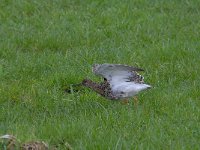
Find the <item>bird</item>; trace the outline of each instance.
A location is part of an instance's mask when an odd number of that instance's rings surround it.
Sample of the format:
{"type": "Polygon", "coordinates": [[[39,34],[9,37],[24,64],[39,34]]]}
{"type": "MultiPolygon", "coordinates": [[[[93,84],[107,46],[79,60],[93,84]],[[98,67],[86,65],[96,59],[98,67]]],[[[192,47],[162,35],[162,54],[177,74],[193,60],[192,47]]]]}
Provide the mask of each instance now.
{"type": "Polygon", "coordinates": [[[13,150],[19,149],[22,150],[47,150],[49,149],[48,144],[44,143],[46,142],[40,141],[34,141],[23,143],[20,142],[16,137],[12,135],[6,134],[7,135],[0,136],[0,149],[13,150]]]}
{"type": "Polygon", "coordinates": [[[20,150],[48,150],[49,148],[47,144],[45,142],[41,141],[32,141],[30,142],[29,142],[21,144],[20,148],[22,149],[20,150]]]}
{"type": "Polygon", "coordinates": [[[7,134],[6,135],[0,136],[0,150],[1,148],[4,149],[9,150],[13,150],[18,149],[19,145],[19,141],[17,140],[15,136],[7,134]]]}
{"type": "MultiPolygon", "coordinates": [[[[85,79],[82,81],[82,85],[91,89],[98,93],[102,96],[108,99],[113,100],[124,100],[127,104],[128,100],[128,98],[134,97],[141,91],[151,88],[151,85],[147,84],[144,83],[144,77],[137,72],[141,71],[145,71],[143,69],[131,66],[120,64],[113,64],[105,63],[103,64],[94,64],[92,67],[92,72],[96,75],[102,77],[103,77],[104,81],[100,83],[96,83],[89,79],[85,79]]],[[[135,98],[135,103],[137,103],[137,98],[135,98]]]]}

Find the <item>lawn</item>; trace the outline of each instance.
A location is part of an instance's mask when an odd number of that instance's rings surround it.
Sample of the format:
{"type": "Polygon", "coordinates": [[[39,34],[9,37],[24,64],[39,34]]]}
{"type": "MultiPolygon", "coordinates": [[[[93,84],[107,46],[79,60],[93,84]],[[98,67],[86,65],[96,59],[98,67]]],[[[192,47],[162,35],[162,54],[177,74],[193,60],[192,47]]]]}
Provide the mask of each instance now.
{"type": "Polygon", "coordinates": [[[0,135],[11,134],[17,137],[22,142],[38,140],[44,141],[53,147],[55,145],[60,149],[64,149],[66,141],[74,149],[88,150],[93,149],[189,149],[200,149],[200,44],[200,2],[195,0],[186,1],[174,0],[165,1],[151,0],[111,0],[107,1],[99,0],[72,1],[68,0],[45,1],[39,0],[30,1],[20,0],[13,1],[9,0],[2,0],[0,4],[0,135]],[[96,63],[117,63],[140,67],[144,69],[145,81],[153,86],[153,89],[138,94],[139,103],[136,109],[131,98],[129,105],[124,105],[120,102],[107,100],[89,89],[83,88],[76,90],[71,86],[71,94],[63,91],[72,84],[79,83],[86,77],[100,82],[101,79],[92,74],[91,66],[96,63]]]}

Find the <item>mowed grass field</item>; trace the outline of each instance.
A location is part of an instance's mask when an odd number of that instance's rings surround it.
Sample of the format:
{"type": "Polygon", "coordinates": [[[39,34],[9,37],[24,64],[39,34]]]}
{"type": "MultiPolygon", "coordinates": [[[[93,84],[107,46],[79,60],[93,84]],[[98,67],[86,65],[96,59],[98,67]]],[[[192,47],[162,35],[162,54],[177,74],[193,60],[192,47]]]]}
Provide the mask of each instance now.
{"type": "Polygon", "coordinates": [[[73,149],[183,149],[200,149],[200,20],[200,2],[195,0],[186,1],[174,0],[165,1],[161,0],[135,0],[131,1],[111,0],[107,1],[95,0],[75,1],[67,0],[46,1],[38,0],[31,1],[19,0],[13,1],[2,0],[0,4],[0,135],[11,134],[17,137],[22,142],[38,140],[47,142],[50,146],[57,145],[59,149],[65,149],[64,143],[69,143],[73,149]],[[145,81],[153,86],[153,89],[138,94],[139,103],[136,109],[131,98],[129,105],[124,105],[120,102],[107,100],[89,89],[81,88],[77,91],[70,84],[80,83],[86,77],[100,82],[101,79],[92,74],[91,66],[96,63],[120,63],[139,67],[144,69],[145,81]],[[64,92],[64,88],[71,88],[71,93],[64,92]]]}

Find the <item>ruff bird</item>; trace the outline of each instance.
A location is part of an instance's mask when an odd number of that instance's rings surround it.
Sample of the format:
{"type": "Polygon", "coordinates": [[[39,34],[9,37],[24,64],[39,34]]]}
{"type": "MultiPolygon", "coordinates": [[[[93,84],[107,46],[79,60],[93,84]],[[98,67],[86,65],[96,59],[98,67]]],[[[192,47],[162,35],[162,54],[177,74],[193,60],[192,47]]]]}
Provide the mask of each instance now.
{"type": "MultiPolygon", "coordinates": [[[[82,85],[88,87],[92,89],[104,97],[113,100],[117,100],[124,99],[127,103],[127,98],[133,97],[139,93],[141,91],[151,88],[151,86],[147,84],[144,83],[144,77],[138,74],[137,72],[139,71],[143,71],[145,70],[139,68],[120,64],[110,64],[104,63],[106,64],[97,64],[93,65],[92,70],[95,75],[100,76],[104,78],[104,81],[101,83],[96,83],[91,80],[87,79],[82,80],[82,85]]],[[[135,102],[137,102],[137,99],[135,99],[135,102]]]]}

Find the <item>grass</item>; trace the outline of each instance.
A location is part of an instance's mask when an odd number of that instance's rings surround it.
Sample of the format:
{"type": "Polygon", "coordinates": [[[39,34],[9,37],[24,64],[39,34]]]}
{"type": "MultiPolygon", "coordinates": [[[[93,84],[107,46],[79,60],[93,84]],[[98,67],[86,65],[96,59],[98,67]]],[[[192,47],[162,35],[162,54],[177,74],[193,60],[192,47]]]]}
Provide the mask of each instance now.
{"type": "Polygon", "coordinates": [[[199,100],[200,78],[200,58],[200,3],[194,0],[188,1],[141,0],[127,1],[114,0],[106,1],[95,0],[77,1],[79,0],[69,1],[60,0],[54,1],[43,1],[39,0],[29,1],[20,0],[12,1],[3,0],[0,4],[0,120],[0,135],[7,134],[13,134],[23,142],[35,140],[42,140],[52,145],[58,145],[60,149],[64,149],[62,143],[67,142],[75,149],[200,149],[200,104],[199,100]],[[118,63],[138,66],[145,69],[144,75],[147,83],[153,85],[154,89],[139,94],[139,107],[135,109],[132,102],[128,105],[123,105],[118,102],[108,101],[87,88],[71,94],[66,93],[62,90],[70,84],[79,83],[84,77],[100,80],[91,73],[91,65],[95,63],[118,63]]]}

